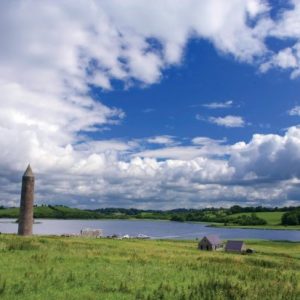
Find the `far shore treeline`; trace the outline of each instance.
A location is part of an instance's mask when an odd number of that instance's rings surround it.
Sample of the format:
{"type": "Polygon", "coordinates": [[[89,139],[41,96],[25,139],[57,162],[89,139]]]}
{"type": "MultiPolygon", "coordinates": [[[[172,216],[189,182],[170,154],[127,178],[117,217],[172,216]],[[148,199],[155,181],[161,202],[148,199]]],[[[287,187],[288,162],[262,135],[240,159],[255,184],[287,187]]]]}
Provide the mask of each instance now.
{"type": "MultiPolygon", "coordinates": [[[[229,208],[214,208],[192,209],[186,209],[182,208],[169,210],[144,210],[132,208],[102,208],[93,210],[72,208],[62,205],[42,205],[34,207],[34,218],[72,219],[143,219],[166,220],[181,222],[189,221],[190,222],[199,222],[220,223],[225,226],[235,225],[244,226],[285,225],[300,225],[300,206],[296,207],[275,207],[273,208],[260,206],[256,207],[243,207],[236,205],[229,208]]],[[[18,218],[19,214],[19,208],[15,207],[6,208],[0,205],[0,218],[18,218]]]]}

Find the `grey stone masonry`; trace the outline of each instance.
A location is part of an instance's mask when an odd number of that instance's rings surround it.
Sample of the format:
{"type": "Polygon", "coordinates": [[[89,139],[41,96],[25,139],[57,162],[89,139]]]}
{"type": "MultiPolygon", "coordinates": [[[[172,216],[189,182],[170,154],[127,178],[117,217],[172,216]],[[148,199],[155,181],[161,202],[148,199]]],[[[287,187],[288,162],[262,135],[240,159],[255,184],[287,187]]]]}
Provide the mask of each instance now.
{"type": "Polygon", "coordinates": [[[18,235],[27,236],[32,235],[33,221],[33,216],[34,194],[34,190],[35,178],[30,166],[29,164],[22,178],[22,187],[21,194],[20,209],[19,222],[18,231],[18,235]]]}

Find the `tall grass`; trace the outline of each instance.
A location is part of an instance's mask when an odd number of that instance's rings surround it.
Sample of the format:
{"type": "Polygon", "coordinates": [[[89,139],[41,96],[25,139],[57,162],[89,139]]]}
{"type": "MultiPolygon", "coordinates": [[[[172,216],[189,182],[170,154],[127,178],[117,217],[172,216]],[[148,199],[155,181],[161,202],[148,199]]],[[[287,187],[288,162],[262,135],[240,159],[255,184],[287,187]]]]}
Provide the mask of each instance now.
{"type": "Polygon", "coordinates": [[[218,252],[201,252],[196,249],[196,242],[188,241],[157,241],[92,239],[45,237],[22,238],[10,235],[0,235],[0,299],[136,299],[146,300],[169,299],[181,300],[186,299],[275,299],[300,299],[300,243],[269,242],[257,241],[249,242],[248,246],[256,248],[257,253],[251,256],[218,252]]]}

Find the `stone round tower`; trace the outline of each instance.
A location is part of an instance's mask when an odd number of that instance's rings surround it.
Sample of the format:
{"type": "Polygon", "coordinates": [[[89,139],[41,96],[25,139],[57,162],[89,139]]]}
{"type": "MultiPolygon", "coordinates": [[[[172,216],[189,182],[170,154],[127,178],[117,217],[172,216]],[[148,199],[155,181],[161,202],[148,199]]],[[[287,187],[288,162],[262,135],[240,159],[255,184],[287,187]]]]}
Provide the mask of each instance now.
{"type": "Polygon", "coordinates": [[[22,178],[22,188],[21,193],[20,210],[19,221],[18,234],[21,235],[25,236],[32,235],[33,219],[33,214],[34,192],[34,184],[35,180],[34,175],[30,166],[29,164],[22,178]]]}

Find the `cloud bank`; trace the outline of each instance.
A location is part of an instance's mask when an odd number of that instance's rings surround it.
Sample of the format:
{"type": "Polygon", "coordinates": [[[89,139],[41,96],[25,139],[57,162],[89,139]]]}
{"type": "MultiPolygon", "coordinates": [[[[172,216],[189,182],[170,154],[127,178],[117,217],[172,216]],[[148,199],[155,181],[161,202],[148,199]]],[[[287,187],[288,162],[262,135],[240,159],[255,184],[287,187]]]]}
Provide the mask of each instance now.
{"type": "MultiPolygon", "coordinates": [[[[145,142],[110,140],[112,141],[93,141],[80,144],[75,147],[69,146],[65,148],[55,149],[51,148],[45,155],[47,159],[46,165],[38,150],[35,154],[34,160],[35,169],[38,173],[37,182],[37,198],[39,202],[61,203],[83,207],[118,206],[149,208],[196,207],[216,205],[225,206],[240,203],[247,205],[284,205],[298,204],[300,193],[300,127],[291,127],[282,135],[254,135],[248,143],[240,142],[230,145],[224,140],[215,140],[204,137],[198,137],[191,140],[189,145],[164,145],[156,149],[143,151],[145,142]]],[[[18,202],[19,195],[18,191],[20,174],[4,170],[7,178],[1,182],[1,198],[8,196],[11,202],[1,201],[2,205],[7,203],[14,204],[18,202]]]]}

